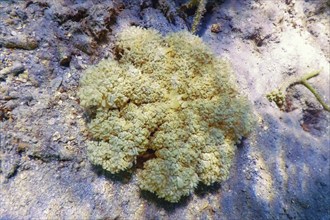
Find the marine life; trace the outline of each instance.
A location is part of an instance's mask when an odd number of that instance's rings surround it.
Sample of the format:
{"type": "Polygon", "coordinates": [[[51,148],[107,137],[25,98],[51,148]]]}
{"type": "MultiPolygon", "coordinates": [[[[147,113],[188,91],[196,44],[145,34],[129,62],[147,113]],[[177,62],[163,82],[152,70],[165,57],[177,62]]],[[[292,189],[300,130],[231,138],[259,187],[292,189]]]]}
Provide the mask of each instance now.
{"type": "Polygon", "coordinates": [[[117,173],[133,166],[138,155],[142,155],[148,150],[153,150],[156,157],[145,162],[143,170],[138,171],[138,180],[140,188],[156,193],[160,197],[170,202],[178,202],[182,196],[186,196],[193,192],[198,183],[202,182],[207,185],[224,180],[228,177],[230,167],[235,150],[235,145],[253,129],[253,117],[247,99],[240,95],[232,80],[231,68],[227,62],[216,57],[200,39],[188,32],[172,33],[165,37],[161,36],[157,31],[144,29],[137,27],[129,27],[119,34],[116,49],[118,53],[117,58],[113,60],[107,59],[87,69],[82,79],[79,94],[81,105],[93,112],[94,116],[88,126],[93,139],[88,142],[88,158],[93,164],[101,166],[112,173],[117,173]]]}

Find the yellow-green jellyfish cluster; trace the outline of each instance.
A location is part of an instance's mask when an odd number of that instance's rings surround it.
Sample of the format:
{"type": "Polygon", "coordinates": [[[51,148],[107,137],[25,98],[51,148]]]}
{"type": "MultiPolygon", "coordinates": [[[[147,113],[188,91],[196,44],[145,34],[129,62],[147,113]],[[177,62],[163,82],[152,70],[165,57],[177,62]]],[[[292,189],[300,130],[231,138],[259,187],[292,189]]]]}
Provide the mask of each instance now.
{"type": "Polygon", "coordinates": [[[230,167],[235,151],[235,144],[252,130],[253,120],[252,114],[247,100],[239,94],[237,87],[233,83],[231,69],[227,62],[217,58],[204,43],[201,39],[187,32],[172,33],[164,37],[155,30],[149,30],[137,27],[130,27],[123,30],[118,36],[116,47],[116,59],[110,59],[104,60],[86,70],[81,80],[81,86],[78,93],[81,105],[92,112],[92,119],[87,128],[94,139],[88,142],[88,158],[93,164],[101,166],[112,173],[117,173],[131,168],[139,155],[143,155],[147,150],[155,152],[155,157],[145,162],[143,169],[137,172],[138,182],[141,189],[150,191],[170,202],[178,202],[181,197],[191,194],[200,181],[207,185],[224,180],[228,177],[230,167]]]}

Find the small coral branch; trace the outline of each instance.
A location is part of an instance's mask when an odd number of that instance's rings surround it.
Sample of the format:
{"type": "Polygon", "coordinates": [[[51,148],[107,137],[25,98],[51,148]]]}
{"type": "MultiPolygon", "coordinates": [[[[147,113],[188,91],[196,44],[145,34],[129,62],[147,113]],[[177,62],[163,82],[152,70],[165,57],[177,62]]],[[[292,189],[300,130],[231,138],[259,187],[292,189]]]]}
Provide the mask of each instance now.
{"type": "Polygon", "coordinates": [[[207,0],[192,0],[185,4],[184,3],[184,8],[189,9],[190,9],[197,6],[197,8],[191,30],[191,33],[195,34],[197,32],[198,28],[198,27],[203,16],[206,10],[206,6],[207,0]]]}
{"type": "Polygon", "coordinates": [[[206,9],[205,10],[206,2],[208,1],[204,0],[200,0],[199,3],[195,16],[192,27],[192,30],[191,30],[194,35],[197,31],[199,25],[204,13],[205,13],[206,9]]]}
{"type": "Polygon", "coordinates": [[[318,75],[321,71],[322,70],[317,70],[312,72],[304,75],[300,78],[295,77],[283,84],[280,88],[275,90],[268,94],[266,96],[270,102],[275,102],[277,106],[282,110],[285,104],[286,90],[290,87],[295,85],[300,84],[304,85],[308,90],[310,90],[322,106],[326,111],[330,112],[330,107],[323,101],[321,97],[317,92],[307,81],[309,79],[318,75]]]}

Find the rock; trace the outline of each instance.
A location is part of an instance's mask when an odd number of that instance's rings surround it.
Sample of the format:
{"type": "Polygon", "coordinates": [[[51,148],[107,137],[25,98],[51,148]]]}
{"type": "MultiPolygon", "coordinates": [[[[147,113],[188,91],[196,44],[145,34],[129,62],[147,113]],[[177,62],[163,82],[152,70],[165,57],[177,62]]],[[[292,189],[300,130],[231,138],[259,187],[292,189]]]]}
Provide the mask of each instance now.
{"type": "Polygon", "coordinates": [[[12,177],[14,176],[16,172],[19,167],[20,160],[18,155],[16,154],[12,154],[7,153],[9,154],[4,154],[1,159],[3,159],[0,161],[2,161],[0,165],[2,166],[0,168],[2,172],[7,179],[12,177]]]}
{"type": "Polygon", "coordinates": [[[7,75],[12,74],[17,75],[21,73],[25,70],[25,68],[23,64],[19,62],[15,62],[11,67],[3,68],[5,69],[0,70],[0,79],[3,78],[5,78],[7,75]]]}
{"type": "Polygon", "coordinates": [[[46,81],[48,69],[43,65],[39,64],[33,63],[30,68],[28,74],[28,78],[31,83],[35,86],[38,87],[43,83],[46,81]]]}
{"type": "Polygon", "coordinates": [[[219,33],[221,30],[221,24],[217,23],[213,24],[211,26],[211,32],[215,33],[219,33]]]}
{"type": "Polygon", "coordinates": [[[83,52],[89,55],[92,55],[96,46],[92,38],[87,36],[88,35],[82,34],[75,34],[73,42],[74,46],[83,52]]]}
{"type": "Polygon", "coordinates": [[[63,80],[61,76],[57,77],[55,79],[51,80],[50,84],[51,88],[51,89],[54,93],[60,86],[63,80]]]}
{"type": "Polygon", "coordinates": [[[48,10],[48,12],[53,18],[55,20],[61,24],[62,24],[68,21],[69,20],[75,21],[79,21],[83,18],[87,16],[87,11],[91,6],[92,5],[88,3],[78,4],[73,5],[70,7],[64,6],[59,2],[55,2],[50,5],[52,5],[49,12],[48,10]]]}
{"type": "Polygon", "coordinates": [[[68,48],[67,48],[63,46],[59,46],[58,48],[59,56],[59,60],[60,58],[59,62],[61,66],[69,67],[68,66],[70,65],[71,59],[71,54],[68,48]]]}
{"type": "Polygon", "coordinates": [[[89,10],[89,16],[85,18],[82,22],[82,25],[85,30],[85,34],[86,33],[90,36],[91,36],[98,42],[106,41],[107,35],[110,30],[110,26],[115,23],[116,12],[112,4],[109,5],[105,4],[99,4],[93,6],[89,10]]]}
{"type": "Polygon", "coordinates": [[[0,36],[0,45],[2,45],[7,48],[19,49],[32,50],[36,49],[38,46],[38,42],[34,37],[30,36],[20,33],[16,34],[18,35],[12,36],[0,36]]]}
{"type": "Polygon", "coordinates": [[[18,9],[15,11],[11,13],[15,16],[16,16],[22,20],[26,20],[28,17],[26,12],[20,9],[18,9]]]}
{"type": "Polygon", "coordinates": [[[18,100],[9,100],[9,101],[5,103],[4,107],[10,111],[17,107],[19,104],[18,100]]]}

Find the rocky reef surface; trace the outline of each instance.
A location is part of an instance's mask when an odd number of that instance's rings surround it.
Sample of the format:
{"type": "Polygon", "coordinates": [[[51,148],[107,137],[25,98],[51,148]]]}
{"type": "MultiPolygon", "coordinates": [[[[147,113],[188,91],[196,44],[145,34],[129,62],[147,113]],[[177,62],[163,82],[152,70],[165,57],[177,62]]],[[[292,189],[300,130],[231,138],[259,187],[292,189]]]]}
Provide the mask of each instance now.
{"type": "MultiPolygon", "coordinates": [[[[266,95],[292,77],[297,77],[316,70],[321,70],[319,75],[308,80],[329,106],[330,100],[329,84],[330,38],[329,6],[325,0],[316,1],[298,0],[275,1],[241,0],[209,1],[196,34],[218,55],[227,58],[233,67],[239,87],[252,104],[258,121],[255,131],[238,146],[228,181],[210,186],[199,185],[193,194],[173,204],[157,198],[154,194],[139,190],[135,173],[131,171],[113,175],[91,164],[87,159],[86,143],[89,138],[86,127],[87,113],[80,107],[77,95],[79,82],[85,69],[105,58],[113,58],[116,34],[129,25],[155,29],[164,34],[191,29],[195,10],[181,10],[185,1],[142,0],[138,1],[80,0],[37,0],[27,1],[9,0],[0,2],[0,219],[230,219],[330,219],[330,176],[329,172],[330,148],[330,115],[303,85],[291,86],[287,92],[286,107],[283,111],[267,100],[266,95]]],[[[132,169],[140,169],[138,164],[132,169]]]]}

